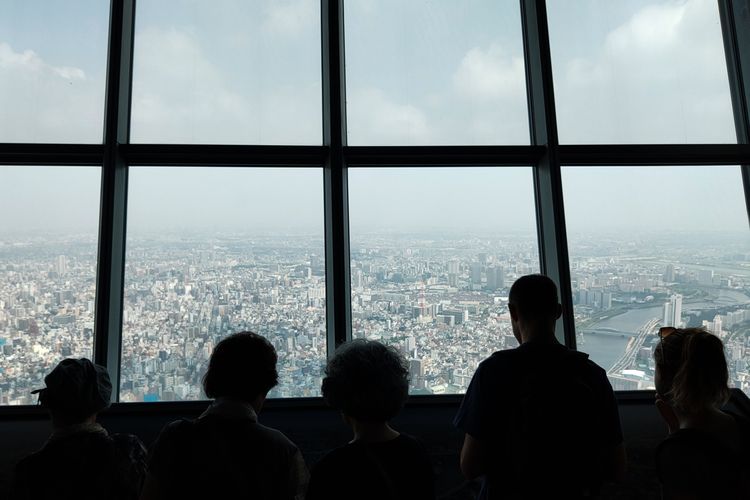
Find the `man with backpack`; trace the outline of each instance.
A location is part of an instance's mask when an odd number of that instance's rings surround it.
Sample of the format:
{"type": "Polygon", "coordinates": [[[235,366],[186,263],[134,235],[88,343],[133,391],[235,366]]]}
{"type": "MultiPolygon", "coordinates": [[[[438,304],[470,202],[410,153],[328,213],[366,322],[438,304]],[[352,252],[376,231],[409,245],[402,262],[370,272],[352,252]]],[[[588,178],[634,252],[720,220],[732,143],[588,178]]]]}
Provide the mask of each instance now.
{"type": "Polygon", "coordinates": [[[617,404],[611,386],[603,369],[588,359],[589,355],[568,349],[557,341],[554,334],[555,324],[562,311],[554,282],[543,275],[528,275],[518,279],[510,289],[509,308],[514,335],[520,344],[518,348],[496,352],[481,363],[476,371],[454,422],[465,434],[460,463],[462,472],[469,480],[482,476],[483,482],[479,499],[510,498],[596,498],[603,481],[622,480],[627,466],[617,404]]]}

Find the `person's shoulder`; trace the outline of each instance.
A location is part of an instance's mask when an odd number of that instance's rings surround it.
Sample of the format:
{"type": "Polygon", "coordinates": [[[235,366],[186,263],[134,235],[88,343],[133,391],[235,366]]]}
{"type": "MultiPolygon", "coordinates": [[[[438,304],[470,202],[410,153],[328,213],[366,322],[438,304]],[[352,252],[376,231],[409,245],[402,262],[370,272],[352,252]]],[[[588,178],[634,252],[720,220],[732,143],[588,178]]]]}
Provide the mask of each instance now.
{"type": "Polygon", "coordinates": [[[416,450],[421,451],[425,451],[425,446],[420,440],[413,436],[405,433],[401,433],[394,441],[394,443],[403,448],[416,450]]]}
{"type": "Polygon", "coordinates": [[[296,452],[298,449],[297,445],[286,436],[282,431],[256,422],[253,426],[258,434],[275,445],[285,449],[291,453],[296,452]]]}
{"type": "Polygon", "coordinates": [[[347,444],[336,448],[332,449],[321,458],[312,468],[312,474],[319,477],[335,473],[345,467],[358,461],[353,460],[354,455],[358,455],[357,451],[357,447],[351,444],[347,444]]]}
{"type": "Polygon", "coordinates": [[[496,351],[479,363],[477,370],[479,372],[492,372],[506,369],[514,363],[520,358],[521,354],[517,348],[510,348],[512,349],[507,349],[496,351]]]}

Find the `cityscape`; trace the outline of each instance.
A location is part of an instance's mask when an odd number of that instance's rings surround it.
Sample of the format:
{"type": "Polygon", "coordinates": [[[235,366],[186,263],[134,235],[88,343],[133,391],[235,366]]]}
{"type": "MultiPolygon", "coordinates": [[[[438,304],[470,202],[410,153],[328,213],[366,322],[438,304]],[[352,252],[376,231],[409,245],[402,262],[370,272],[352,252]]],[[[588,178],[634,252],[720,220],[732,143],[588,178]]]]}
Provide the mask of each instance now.
{"type": "MultiPolygon", "coordinates": [[[[324,243],[321,236],[298,234],[184,234],[132,235],[127,242],[123,318],[120,396],[122,402],[202,399],[201,380],[214,345],[229,333],[250,329],[266,336],[279,352],[279,384],[268,397],[318,397],[326,355],[324,243]]],[[[479,362],[495,351],[515,347],[507,306],[507,292],[517,276],[540,271],[535,233],[464,234],[352,233],[351,253],[352,337],[380,340],[395,347],[408,360],[412,394],[464,393],[479,362]]],[[[627,235],[569,235],[569,244],[577,346],[607,371],[615,390],[653,388],[653,354],[659,326],[705,326],[725,342],[731,384],[750,394],[750,241],[745,233],[687,234],[627,235]]],[[[0,242],[0,405],[36,404],[32,391],[43,386],[44,376],[64,357],[91,357],[93,344],[96,262],[96,239],[92,236],[70,236],[63,238],[20,237],[0,242]]]]}

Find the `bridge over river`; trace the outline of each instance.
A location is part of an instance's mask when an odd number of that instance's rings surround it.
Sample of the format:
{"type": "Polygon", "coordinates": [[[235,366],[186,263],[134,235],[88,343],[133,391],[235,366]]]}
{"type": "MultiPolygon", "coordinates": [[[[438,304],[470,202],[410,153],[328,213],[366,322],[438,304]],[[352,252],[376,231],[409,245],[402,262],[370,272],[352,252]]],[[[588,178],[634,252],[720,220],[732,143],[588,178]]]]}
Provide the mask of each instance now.
{"type": "Polygon", "coordinates": [[[635,334],[629,341],[626,349],[623,354],[608,371],[608,375],[620,375],[622,371],[630,368],[634,365],[635,359],[638,353],[648,337],[655,333],[655,328],[659,323],[659,319],[651,319],[646,322],[635,334]]]}

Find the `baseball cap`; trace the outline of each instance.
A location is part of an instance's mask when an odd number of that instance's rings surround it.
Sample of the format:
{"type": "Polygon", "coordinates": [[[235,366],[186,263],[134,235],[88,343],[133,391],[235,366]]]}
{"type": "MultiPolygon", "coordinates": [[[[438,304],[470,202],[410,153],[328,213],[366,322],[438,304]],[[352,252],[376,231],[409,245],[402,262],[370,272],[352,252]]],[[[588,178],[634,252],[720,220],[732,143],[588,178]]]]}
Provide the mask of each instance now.
{"type": "Polygon", "coordinates": [[[112,389],[112,385],[107,371],[103,366],[97,365],[85,358],[76,359],[69,358],[61,361],[44,379],[46,387],[32,391],[32,394],[39,394],[39,403],[47,408],[70,416],[84,418],[109,407],[112,389]]]}

